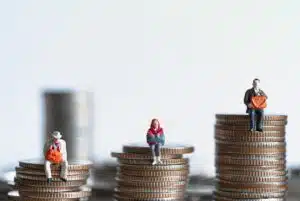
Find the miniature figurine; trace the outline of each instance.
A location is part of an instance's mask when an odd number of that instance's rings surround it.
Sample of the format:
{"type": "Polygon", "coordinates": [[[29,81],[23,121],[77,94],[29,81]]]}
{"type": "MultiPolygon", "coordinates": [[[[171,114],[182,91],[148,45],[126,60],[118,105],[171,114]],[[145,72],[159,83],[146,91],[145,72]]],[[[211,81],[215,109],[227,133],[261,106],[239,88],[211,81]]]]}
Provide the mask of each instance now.
{"type": "Polygon", "coordinates": [[[52,182],[51,168],[51,164],[60,164],[61,166],[60,179],[66,182],[67,181],[68,169],[67,152],[66,147],[66,143],[65,141],[61,139],[62,135],[59,131],[54,131],[51,135],[50,137],[45,144],[44,147],[45,164],[45,172],[48,184],[52,182]]]}
{"type": "Polygon", "coordinates": [[[252,83],[253,87],[247,90],[244,97],[244,104],[245,104],[247,108],[246,113],[248,113],[250,117],[250,131],[254,131],[255,120],[255,116],[257,118],[256,121],[256,131],[262,132],[263,130],[263,125],[262,127],[264,114],[264,109],[266,106],[266,99],[268,98],[264,91],[259,88],[260,80],[257,78],[255,78],[252,83]]]}
{"type": "Polygon", "coordinates": [[[158,163],[162,164],[160,153],[160,149],[165,143],[165,138],[164,134],[163,129],[160,125],[159,121],[156,119],[152,119],[150,127],[147,132],[147,142],[149,145],[151,149],[153,158],[153,162],[152,165],[154,165],[158,163]]]}

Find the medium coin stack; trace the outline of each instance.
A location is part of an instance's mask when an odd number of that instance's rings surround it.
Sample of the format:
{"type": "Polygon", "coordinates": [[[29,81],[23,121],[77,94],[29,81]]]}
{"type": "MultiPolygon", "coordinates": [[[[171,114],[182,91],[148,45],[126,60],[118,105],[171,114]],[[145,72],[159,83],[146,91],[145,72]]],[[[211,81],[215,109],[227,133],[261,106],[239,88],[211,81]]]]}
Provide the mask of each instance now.
{"type": "Polygon", "coordinates": [[[285,127],[287,123],[287,116],[283,115],[266,115],[263,119],[263,132],[253,131],[249,131],[250,120],[248,115],[238,115],[216,114],[215,132],[216,152],[215,160],[216,172],[216,188],[214,194],[214,201],[226,201],[245,200],[249,201],[254,200],[278,201],[285,200],[287,189],[286,151],[285,132],[285,127]]]}
{"type": "Polygon", "coordinates": [[[188,154],[194,152],[194,147],[181,145],[171,146],[165,146],[161,148],[161,156],[162,164],[152,165],[152,155],[149,147],[141,145],[129,145],[127,146],[123,146],[123,153],[112,153],[112,157],[117,157],[119,165],[117,168],[117,173],[116,178],[117,186],[114,191],[114,199],[119,201],[132,200],[149,200],[153,201],[174,200],[184,200],[185,191],[188,183],[189,169],[189,162],[188,158],[183,158],[183,154],[188,154]]]}
{"type": "Polygon", "coordinates": [[[87,182],[89,175],[89,170],[92,164],[91,162],[87,161],[69,161],[68,170],[68,178],[67,182],[61,180],[59,176],[60,174],[60,165],[51,165],[51,169],[53,181],[51,183],[47,183],[45,174],[44,169],[44,161],[19,161],[19,167],[16,167],[15,187],[17,190],[17,192],[10,192],[8,196],[10,200],[33,201],[67,201],[80,200],[87,199],[91,194],[91,190],[85,186],[87,182]]]}

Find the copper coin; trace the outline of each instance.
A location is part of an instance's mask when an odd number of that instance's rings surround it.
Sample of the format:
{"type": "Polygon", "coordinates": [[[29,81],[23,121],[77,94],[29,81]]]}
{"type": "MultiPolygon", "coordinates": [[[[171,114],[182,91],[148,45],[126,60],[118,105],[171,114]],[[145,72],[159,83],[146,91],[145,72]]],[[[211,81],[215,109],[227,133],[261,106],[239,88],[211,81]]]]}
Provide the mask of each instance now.
{"type": "Polygon", "coordinates": [[[131,181],[121,180],[117,178],[116,180],[119,186],[128,186],[145,187],[151,187],[155,188],[164,187],[184,187],[188,184],[187,183],[186,181],[178,181],[170,182],[172,181],[164,182],[149,182],[131,181]]]}
{"type": "Polygon", "coordinates": [[[82,186],[86,184],[86,181],[78,181],[78,180],[63,182],[65,181],[57,181],[49,183],[48,184],[45,178],[44,181],[32,180],[17,178],[15,179],[16,185],[19,185],[34,186],[41,187],[77,187],[82,186]]]}
{"type": "MultiPolygon", "coordinates": [[[[224,130],[229,130],[242,131],[244,132],[249,130],[250,129],[250,125],[227,125],[215,124],[215,129],[224,130]]],[[[263,130],[266,131],[276,131],[285,132],[285,126],[263,126],[263,130]]],[[[255,133],[257,132],[256,130],[255,133]]]]}
{"type": "Polygon", "coordinates": [[[141,201],[184,201],[184,198],[173,197],[165,198],[138,198],[138,199],[130,197],[131,196],[123,196],[122,194],[122,196],[115,194],[114,193],[113,197],[115,201],[138,201],[136,200],[141,201]]]}
{"type": "Polygon", "coordinates": [[[59,198],[78,198],[87,197],[91,196],[91,191],[82,191],[64,192],[51,193],[39,192],[33,192],[23,191],[19,191],[20,195],[23,196],[30,198],[40,198],[44,199],[59,198]]]}
{"type": "MultiPolygon", "coordinates": [[[[146,160],[152,160],[153,158],[152,154],[150,153],[139,154],[133,153],[126,153],[112,152],[111,155],[113,157],[121,159],[134,159],[139,160],[137,159],[146,160]]],[[[163,154],[165,155],[161,155],[161,159],[165,160],[170,159],[181,159],[183,156],[180,154],[163,154]]]]}
{"type": "Polygon", "coordinates": [[[138,170],[145,171],[173,171],[184,170],[189,169],[189,165],[153,165],[155,166],[149,165],[134,165],[120,164],[119,167],[122,170],[131,170],[140,171],[138,170]]]}
{"type": "MultiPolygon", "coordinates": [[[[186,154],[193,153],[194,151],[194,147],[190,145],[181,145],[173,144],[175,145],[169,144],[168,145],[162,146],[161,149],[161,153],[162,155],[166,154],[186,154]]],[[[124,145],[123,148],[123,152],[130,153],[140,154],[151,153],[151,150],[149,146],[142,144],[132,144],[128,145],[124,145]]]]}
{"type": "MultiPolygon", "coordinates": [[[[250,119],[249,115],[245,114],[217,114],[215,115],[216,119],[220,119],[233,120],[250,120],[250,119]]],[[[264,115],[263,118],[264,121],[287,121],[288,116],[286,115],[264,115]]]]}
{"type": "Polygon", "coordinates": [[[170,171],[142,171],[128,170],[117,168],[117,172],[120,174],[124,175],[133,176],[151,177],[155,177],[172,176],[187,176],[189,174],[189,170],[187,169],[178,170],[170,171]]]}
{"type": "MultiPolygon", "coordinates": [[[[41,181],[45,181],[47,177],[43,176],[38,175],[38,176],[22,174],[21,173],[17,173],[16,176],[18,178],[30,180],[41,181]]],[[[73,176],[68,176],[68,181],[86,181],[88,179],[89,175],[77,175],[73,176]]],[[[57,181],[61,181],[60,177],[58,176],[53,176],[52,179],[54,182],[57,181]]]]}
{"type": "MultiPolygon", "coordinates": [[[[152,165],[153,160],[149,159],[142,159],[138,160],[134,159],[118,159],[119,164],[123,164],[136,165],[152,165]]],[[[179,159],[162,159],[162,165],[175,165],[188,164],[189,160],[186,158],[181,158],[179,159]]]]}
{"type": "Polygon", "coordinates": [[[251,143],[256,142],[285,142],[285,137],[256,137],[238,136],[229,136],[218,134],[215,135],[215,140],[219,141],[232,142],[238,143],[245,142],[251,143]]]}
{"type": "MultiPolygon", "coordinates": [[[[250,124],[250,120],[221,120],[217,119],[216,122],[216,124],[221,125],[248,125],[250,124]]],[[[265,126],[283,126],[287,125],[287,121],[273,121],[267,120],[269,121],[262,121],[262,124],[265,126]]]]}
{"type": "Polygon", "coordinates": [[[143,199],[162,198],[182,198],[184,197],[184,193],[180,192],[168,193],[151,193],[133,192],[115,192],[115,195],[121,196],[132,197],[130,198],[143,199]]]}
{"type": "Polygon", "coordinates": [[[285,137],[285,132],[280,130],[268,131],[264,130],[263,132],[254,131],[244,130],[235,130],[221,129],[215,128],[215,135],[222,136],[230,138],[243,137],[285,137]]]}
{"type": "MultiPolygon", "coordinates": [[[[76,160],[71,160],[69,161],[68,162],[68,170],[85,170],[91,168],[92,164],[94,164],[90,161],[76,160]]],[[[42,160],[27,160],[21,161],[19,162],[19,166],[26,168],[39,169],[45,170],[44,169],[44,160],[40,159],[42,160]]],[[[52,164],[51,167],[51,169],[56,170],[56,169],[60,169],[62,167],[58,164],[52,164]]]]}
{"type": "Polygon", "coordinates": [[[264,192],[259,193],[255,192],[250,193],[242,192],[229,192],[216,190],[215,192],[214,190],[214,195],[221,196],[221,197],[225,197],[237,199],[253,199],[270,198],[277,198],[284,197],[286,193],[284,192],[271,192],[273,193],[268,192],[264,193],[264,192]]]}
{"type": "MultiPolygon", "coordinates": [[[[37,169],[33,169],[20,167],[16,167],[15,169],[17,174],[18,173],[29,175],[33,175],[38,176],[38,175],[43,176],[45,176],[45,170],[37,169]]],[[[68,171],[68,175],[72,176],[81,175],[85,175],[89,174],[89,170],[70,170],[72,171],[68,171]]],[[[60,174],[60,170],[58,169],[54,170],[51,170],[51,174],[54,176],[59,176],[60,174]]]]}
{"type": "Polygon", "coordinates": [[[250,183],[267,182],[286,182],[288,178],[286,177],[288,176],[277,176],[259,177],[249,176],[231,175],[220,175],[216,177],[216,179],[224,181],[235,182],[245,182],[250,183]]]}
{"type": "Polygon", "coordinates": [[[273,147],[275,148],[280,147],[286,147],[286,142],[232,142],[220,140],[215,140],[216,145],[219,146],[225,146],[238,147],[242,146],[243,147],[260,147],[258,148],[264,147],[268,148],[273,147]]]}
{"type": "Polygon", "coordinates": [[[116,179],[118,180],[133,181],[137,181],[154,182],[167,182],[172,181],[170,182],[177,181],[186,181],[188,180],[188,176],[187,175],[183,176],[167,176],[155,177],[151,177],[133,176],[129,176],[121,174],[117,174],[116,179]]]}
{"type": "Polygon", "coordinates": [[[250,171],[246,169],[242,170],[218,170],[216,171],[216,175],[217,177],[223,175],[228,176],[233,175],[246,176],[261,177],[278,176],[285,176],[287,175],[287,171],[281,171],[277,170],[271,171],[250,171]]]}

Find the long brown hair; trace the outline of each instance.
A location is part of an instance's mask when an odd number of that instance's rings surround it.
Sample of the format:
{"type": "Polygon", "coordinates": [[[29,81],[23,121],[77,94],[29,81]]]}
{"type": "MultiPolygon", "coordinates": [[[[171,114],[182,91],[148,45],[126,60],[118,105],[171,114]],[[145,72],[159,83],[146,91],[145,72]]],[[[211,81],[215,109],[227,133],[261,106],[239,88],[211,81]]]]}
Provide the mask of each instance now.
{"type": "Polygon", "coordinates": [[[158,119],[155,118],[151,120],[150,128],[154,128],[154,124],[156,120],[158,123],[158,128],[160,128],[160,123],[158,119]]]}

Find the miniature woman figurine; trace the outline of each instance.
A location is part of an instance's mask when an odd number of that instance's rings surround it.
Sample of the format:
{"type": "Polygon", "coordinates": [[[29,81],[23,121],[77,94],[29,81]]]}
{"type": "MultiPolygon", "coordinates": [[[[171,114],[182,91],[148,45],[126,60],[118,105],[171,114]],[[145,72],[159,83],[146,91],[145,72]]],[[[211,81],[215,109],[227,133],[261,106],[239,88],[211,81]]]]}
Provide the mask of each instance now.
{"type": "MultiPolygon", "coordinates": [[[[247,108],[246,113],[248,113],[250,117],[250,131],[254,131],[255,120],[255,116],[257,117],[256,126],[256,130],[260,132],[262,132],[263,131],[262,124],[264,114],[264,110],[263,107],[259,107],[257,109],[253,103],[253,98],[258,96],[262,96],[266,99],[268,98],[264,91],[260,89],[259,84],[260,84],[260,80],[256,78],[255,80],[254,78],[252,85],[254,86],[253,87],[247,90],[244,97],[244,104],[245,104],[247,108]]],[[[266,107],[266,102],[265,105],[264,107],[266,107]]]]}
{"type": "Polygon", "coordinates": [[[59,131],[55,131],[50,135],[50,139],[48,139],[44,146],[44,150],[45,162],[45,172],[48,184],[52,182],[51,168],[51,164],[60,164],[61,166],[60,179],[66,182],[67,181],[68,167],[66,144],[66,142],[65,141],[61,139],[62,135],[59,131]]]}
{"type": "Polygon", "coordinates": [[[164,134],[163,129],[160,125],[159,121],[156,119],[152,119],[150,127],[147,132],[147,142],[149,145],[151,149],[153,158],[153,162],[152,165],[154,165],[158,163],[162,163],[160,154],[160,150],[161,146],[163,146],[165,142],[165,138],[164,134]]]}

